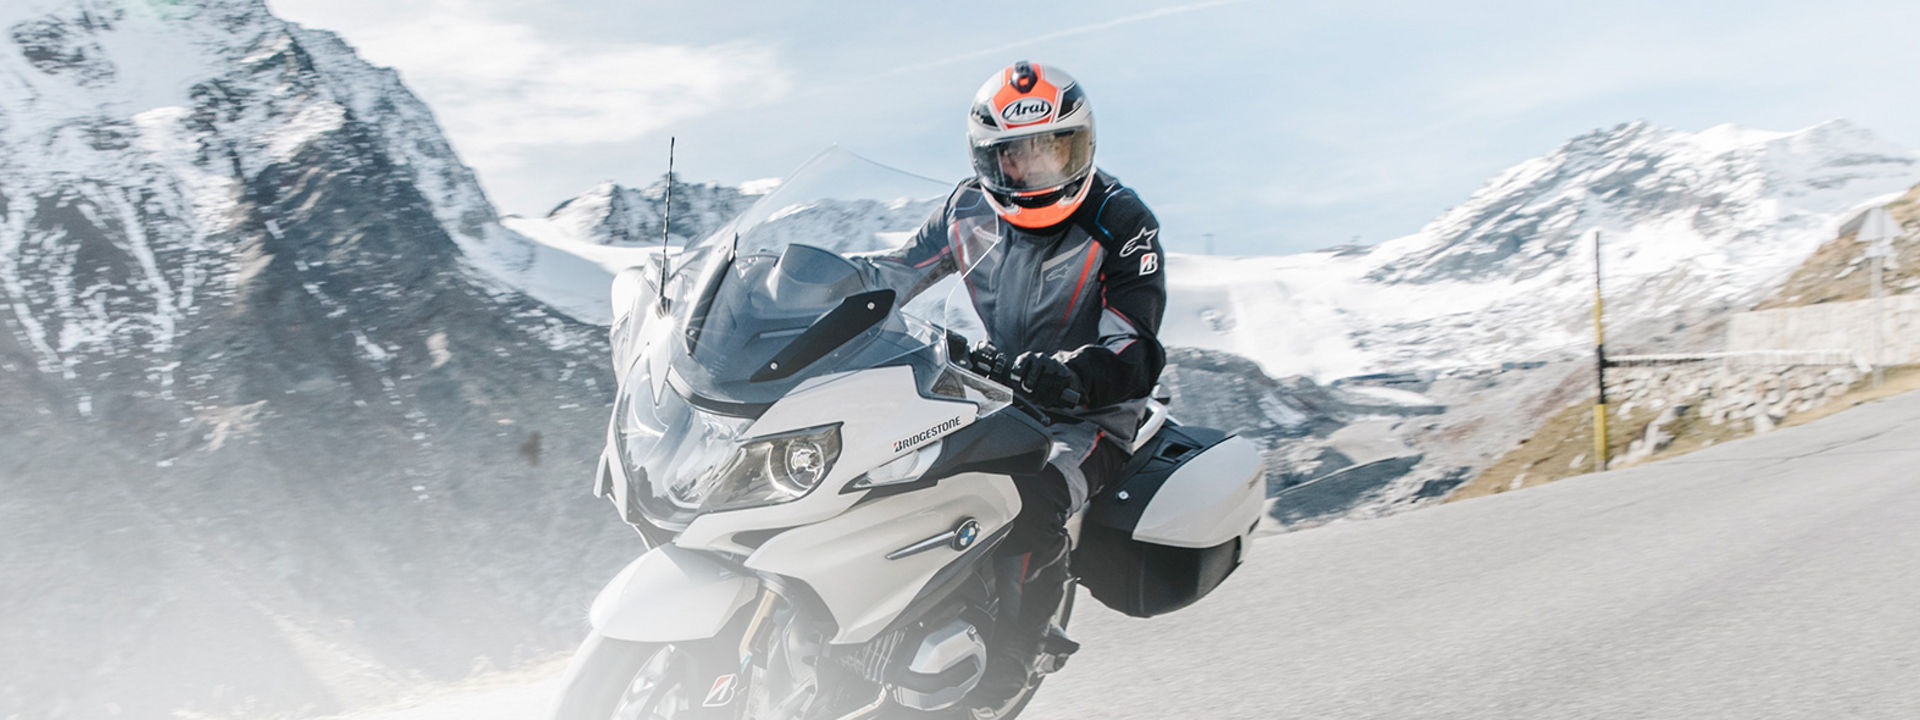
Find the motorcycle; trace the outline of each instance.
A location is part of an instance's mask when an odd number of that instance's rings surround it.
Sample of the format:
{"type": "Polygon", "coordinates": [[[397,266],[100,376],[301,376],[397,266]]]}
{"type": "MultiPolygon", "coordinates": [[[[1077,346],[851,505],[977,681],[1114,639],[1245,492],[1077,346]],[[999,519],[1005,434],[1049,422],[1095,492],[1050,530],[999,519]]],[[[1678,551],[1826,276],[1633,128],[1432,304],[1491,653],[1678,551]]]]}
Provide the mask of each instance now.
{"type": "MultiPolygon", "coordinates": [[[[708,240],[616,276],[611,334],[619,391],[593,487],[645,541],[647,549],[605,586],[588,611],[592,629],[566,670],[554,717],[563,720],[703,718],[846,720],[879,717],[999,719],[1016,717],[1032,698],[1035,682],[998,710],[977,709],[969,696],[981,681],[1003,603],[992,557],[1021,506],[1014,478],[1039,472],[1050,452],[1047,424],[1072,421],[1024,399],[1015,378],[972,362],[962,331],[979,325],[963,292],[966,272],[909,300],[865,271],[859,252],[895,246],[937,206],[947,187],[834,149],[816,158],[708,240]]],[[[1259,453],[1248,440],[1174,421],[1163,398],[1152,400],[1125,466],[1069,523],[1074,581],[1107,606],[1140,618],[1178,610],[1204,597],[1234,571],[1248,550],[1264,497],[1259,453]]],[[[1065,636],[1076,592],[1069,586],[1034,669],[1039,677],[1059,669],[1074,646],[1065,636]]]]}

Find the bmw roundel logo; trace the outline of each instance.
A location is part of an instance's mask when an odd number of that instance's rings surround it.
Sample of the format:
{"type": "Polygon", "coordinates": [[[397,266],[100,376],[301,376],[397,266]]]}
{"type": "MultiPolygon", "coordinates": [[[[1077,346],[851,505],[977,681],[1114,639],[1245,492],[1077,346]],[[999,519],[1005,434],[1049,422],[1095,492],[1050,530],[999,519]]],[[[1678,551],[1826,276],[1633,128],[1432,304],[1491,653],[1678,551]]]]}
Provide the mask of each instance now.
{"type": "Polygon", "coordinates": [[[966,519],[956,528],[952,543],[953,550],[964,550],[971,546],[978,538],[979,532],[979,525],[974,519],[966,519]]]}

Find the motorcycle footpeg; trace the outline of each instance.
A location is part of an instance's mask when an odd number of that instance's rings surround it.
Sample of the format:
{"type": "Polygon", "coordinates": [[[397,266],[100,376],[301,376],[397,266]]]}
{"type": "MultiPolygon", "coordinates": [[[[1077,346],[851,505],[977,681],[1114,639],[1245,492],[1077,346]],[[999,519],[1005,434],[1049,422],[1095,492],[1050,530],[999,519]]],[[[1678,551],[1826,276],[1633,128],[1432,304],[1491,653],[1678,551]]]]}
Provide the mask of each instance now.
{"type": "Polygon", "coordinates": [[[1043,639],[1036,667],[1038,674],[1043,675],[1054,673],[1063,668],[1069,657],[1080,649],[1081,645],[1067,636],[1058,628],[1051,628],[1043,639]]]}

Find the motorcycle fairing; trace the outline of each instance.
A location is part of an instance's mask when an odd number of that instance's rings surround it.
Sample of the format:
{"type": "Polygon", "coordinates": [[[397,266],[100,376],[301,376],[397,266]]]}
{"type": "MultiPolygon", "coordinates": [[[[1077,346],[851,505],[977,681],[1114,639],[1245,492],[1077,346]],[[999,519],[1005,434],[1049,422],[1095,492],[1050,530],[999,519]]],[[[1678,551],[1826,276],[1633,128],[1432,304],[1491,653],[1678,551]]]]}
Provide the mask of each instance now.
{"type": "Polygon", "coordinates": [[[759,593],[758,579],[731,569],[704,554],[666,544],[650,550],[624,568],[596,597],[589,612],[589,620],[596,633],[612,638],[637,642],[679,642],[709,637],[721,631],[727,621],[759,593]]]}
{"type": "Polygon", "coordinates": [[[840,492],[870,470],[920,449],[974,422],[979,407],[971,402],[923,397],[911,366],[894,365],[817,378],[773,404],[741,434],[747,438],[772,435],[839,422],[840,457],[809,494],[782,504],[703,514],[691,521],[675,542],[685,548],[718,550],[746,556],[755,549],[734,539],[737,533],[807,525],[834,517],[859,501],[861,494],[840,492]],[[861,408],[860,412],[848,414],[847,408],[861,408]],[[912,444],[902,444],[904,439],[918,439],[912,444]]]}
{"type": "Polygon", "coordinates": [[[838,628],[832,643],[861,643],[872,639],[887,627],[943,568],[960,560],[971,545],[942,545],[926,551],[888,557],[893,552],[955,529],[970,520],[977,525],[977,538],[991,537],[1003,530],[1017,514],[1021,503],[1012,480],[1002,475],[964,474],[945,479],[933,487],[861,503],[833,518],[780,533],[765,542],[747,558],[746,566],[752,570],[796,579],[809,585],[826,605],[838,628]]]}

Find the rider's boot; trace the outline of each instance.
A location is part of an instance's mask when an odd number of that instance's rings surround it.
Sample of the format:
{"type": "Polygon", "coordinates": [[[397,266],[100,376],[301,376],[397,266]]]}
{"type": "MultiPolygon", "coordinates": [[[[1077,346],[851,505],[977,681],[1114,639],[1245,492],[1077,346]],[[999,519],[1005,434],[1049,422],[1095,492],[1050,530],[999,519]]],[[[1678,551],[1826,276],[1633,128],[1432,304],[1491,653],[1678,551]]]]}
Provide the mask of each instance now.
{"type": "Polygon", "coordinates": [[[1001,558],[999,567],[1004,607],[1013,611],[1000,617],[990,644],[987,668],[978,688],[972,694],[976,707],[992,709],[1015,702],[1026,687],[1034,683],[1037,676],[1056,670],[1078,646],[1053,624],[1069,580],[1065,537],[1063,533],[1057,543],[1049,543],[1047,548],[1001,558]]]}

